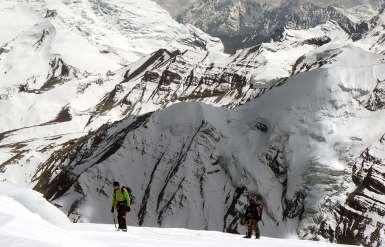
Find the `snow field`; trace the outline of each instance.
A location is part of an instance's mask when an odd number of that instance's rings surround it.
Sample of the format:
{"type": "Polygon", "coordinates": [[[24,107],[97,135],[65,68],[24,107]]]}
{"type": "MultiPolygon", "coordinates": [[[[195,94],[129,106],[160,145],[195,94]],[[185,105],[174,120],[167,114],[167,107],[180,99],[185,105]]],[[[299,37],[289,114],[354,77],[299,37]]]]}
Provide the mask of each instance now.
{"type": "Polygon", "coordinates": [[[288,247],[321,247],[334,246],[330,244],[296,240],[263,238],[259,240],[251,239],[247,240],[238,235],[225,234],[220,232],[200,231],[196,231],[181,229],[169,229],[138,227],[129,227],[127,233],[120,232],[116,232],[113,225],[83,224],[70,224],[63,213],[43,199],[40,194],[29,189],[20,188],[10,184],[1,183],[0,186],[0,246],[7,247],[105,247],[121,247],[125,246],[136,247],[148,247],[152,246],[167,247],[177,247],[181,246],[192,247],[198,247],[203,246],[212,247],[227,246],[232,247],[241,246],[280,247],[284,245],[288,247]]]}

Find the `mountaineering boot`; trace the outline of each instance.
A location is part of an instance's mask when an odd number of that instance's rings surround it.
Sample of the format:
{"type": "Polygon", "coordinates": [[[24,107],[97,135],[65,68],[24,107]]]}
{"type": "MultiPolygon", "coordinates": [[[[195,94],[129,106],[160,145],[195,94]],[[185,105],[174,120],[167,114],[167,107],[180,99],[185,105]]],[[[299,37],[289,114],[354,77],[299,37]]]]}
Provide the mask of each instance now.
{"type": "Polygon", "coordinates": [[[258,225],[258,223],[256,223],[255,228],[255,237],[256,239],[260,239],[260,231],[258,225]]]}

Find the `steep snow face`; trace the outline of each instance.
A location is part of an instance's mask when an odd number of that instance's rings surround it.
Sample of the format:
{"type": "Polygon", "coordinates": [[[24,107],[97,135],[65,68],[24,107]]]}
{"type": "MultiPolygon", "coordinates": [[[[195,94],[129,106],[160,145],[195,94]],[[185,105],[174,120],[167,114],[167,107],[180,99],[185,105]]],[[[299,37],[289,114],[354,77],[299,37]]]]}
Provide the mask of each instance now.
{"type": "MultiPolygon", "coordinates": [[[[35,177],[37,183],[35,188],[43,193],[72,217],[80,217],[81,221],[108,222],[112,180],[117,180],[132,187],[135,195],[135,201],[129,217],[130,224],[152,226],[175,227],[244,232],[238,221],[243,213],[247,192],[254,191],[262,195],[265,203],[264,224],[261,228],[264,235],[284,237],[298,233],[305,238],[327,238],[320,234],[322,225],[314,219],[334,214],[330,202],[342,204],[353,185],[351,177],[351,164],[361,151],[379,139],[385,132],[383,106],[378,103],[373,104],[373,98],[381,98],[381,83],[385,78],[383,56],[367,52],[350,45],[329,44],[319,48],[298,59],[292,77],[249,103],[231,110],[194,103],[173,105],[163,111],[108,125],[82,139],[65,144],[66,148],[56,152],[43,164],[35,177]],[[378,107],[371,111],[373,105],[378,107]]],[[[342,235],[335,227],[335,234],[329,240],[341,243],[346,242],[347,228],[342,235]]],[[[362,237],[357,237],[354,242],[372,246],[362,237]]],[[[355,235],[354,229],[349,233],[355,235]]],[[[379,238],[372,243],[378,243],[379,238]]]]}

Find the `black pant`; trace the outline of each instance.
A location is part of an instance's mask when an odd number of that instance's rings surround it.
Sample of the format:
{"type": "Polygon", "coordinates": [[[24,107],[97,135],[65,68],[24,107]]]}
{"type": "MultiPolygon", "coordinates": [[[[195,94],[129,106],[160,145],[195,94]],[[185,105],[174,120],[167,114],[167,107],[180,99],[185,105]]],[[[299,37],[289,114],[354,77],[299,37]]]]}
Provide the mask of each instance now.
{"type": "Polygon", "coordinates": [[[117,207],[118,216],[117,216],[119,227],[119,229],[123,229],[125,230],[127,229],[126,220],[126,215],[128,210],[127,209],[127,204],[126,202],[120,203],[122,202],[118,202],[117,207]]]}
{"type": "Polygon", "coordinates": [[[258,225],[258,220],[254,219],[248,219],[247,226],[248,229],[247,234],[246,236],[250,238],[251,238],[253,231],[255,231],[255,236],[258,240],[260,237],[260,233],[258,225]]]}

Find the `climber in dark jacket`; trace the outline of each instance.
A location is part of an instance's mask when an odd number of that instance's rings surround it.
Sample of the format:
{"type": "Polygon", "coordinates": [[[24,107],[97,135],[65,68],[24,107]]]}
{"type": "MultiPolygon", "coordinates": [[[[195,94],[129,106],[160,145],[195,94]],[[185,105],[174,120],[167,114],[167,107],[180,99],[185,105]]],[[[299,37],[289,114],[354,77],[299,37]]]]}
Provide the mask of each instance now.
{"type": "Polygon", "coordinates": [[[126,219],[126,215],[130,208],[131,204],[131,202],[129,194],[126,188],[121,187],[119,183],[119,182],[114,181],[113,184],[114,190],[112,194],[112,205],[111,212],[114,213],[114,209],[117,208],[119,229],[123,231],[127,231],[126,219]]]}
{"type": "Polygon", "coordinates": [[[253,231],[255,231],[255,235],[258,240],[260,237],[260,233],[258,225],[258,222],[262,220],[263,204],[260,200],[256,200],[256,199],[250,196],[249,197],[249,204],[246,210],[246,212],[242,220],[245,225],[246,223],[247,227],[247,233],[245,237],[246,238],[251,238],[252,236],[253,231]]]}

